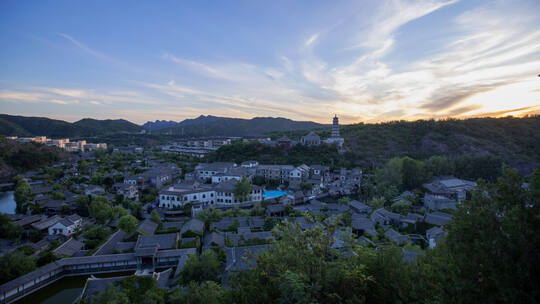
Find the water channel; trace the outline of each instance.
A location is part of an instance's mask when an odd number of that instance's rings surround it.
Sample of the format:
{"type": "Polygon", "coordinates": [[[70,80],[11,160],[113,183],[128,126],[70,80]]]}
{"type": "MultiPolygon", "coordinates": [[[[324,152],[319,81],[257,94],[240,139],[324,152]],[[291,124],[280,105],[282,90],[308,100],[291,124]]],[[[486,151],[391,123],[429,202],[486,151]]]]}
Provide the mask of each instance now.
{"type": "Polygon", "coordinates": [[[12,191],[8,191],[6,192],[0,192],[0,212],[2,213],[11,214],[15,214],[16,206],[16,204],[14,198],[14,192],[12,191]]]}
{"type": "MultiPolygon", "coordinates": [[[[80,276],[65,277],[15,302],[17,304],[72,304],[75,299],[79,296],[83,289],[86,281],[89,275],[80,276]]],[[[134,275],[133,271],[127,272],[101,274],[96,274],[93,276],[102,278],[134,275]]]]}

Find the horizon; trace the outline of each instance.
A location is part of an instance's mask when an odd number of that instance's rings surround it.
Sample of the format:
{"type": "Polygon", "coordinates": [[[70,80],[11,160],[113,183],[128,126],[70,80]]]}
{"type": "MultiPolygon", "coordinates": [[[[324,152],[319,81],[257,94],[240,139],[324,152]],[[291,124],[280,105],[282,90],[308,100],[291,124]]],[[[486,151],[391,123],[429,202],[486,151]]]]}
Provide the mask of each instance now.
{"type": "MultiPolygon", "coordinates": [[[[245,118],[222,116],[207,115],[201,114],[194,117],[190,117],[180,120],[149,120],[142,123],[135,122],[125,118],[120,117],[118,118],[106,118],[102,119],[94,117],[82,117],[78,119],[72,120],[57,119],[57,118],[42,116],[29,116],[14,114],[0,113],[0,115],[7,115],[24,117],[29,118],[44,118],[63,121],[70,123],[74,123],[85,119],[100,120],[111,120],[115,121],[122,120],[141,126],[147,123],[153,123],[158,121],[167,122],[174,122],[179,123],[185,120],[191,120],[196,119],[202,116],[206,117],[213,116],[211,117],[234,119],[244,119],[249,120],[257,118],[263,118],[286,119],[298,122],[310,122],[317,123],[322,125],[331,126],[332,116],[328,123],[306,120],[296,120],[281,116],[256,116],[249,118],[245,118]]],[[[493,116],[484,116],[462,117],[451,117],[429,118],[420,118],[412,120],[396,119],[398,120],[389,120],[374,122],[361,122],[342,123],[340,118],[339,124],[342,126],[344,125],[367,124],[381,124],[405,121],[406,122],[428,121],[431,120],[437,121],[454,120],[483,119],[501,119],[514,118],[521,119],[540,116],[538,113],[528,113],[518,116],[509,115],[493,116]]]]}
{"type": "Polygon", "coordinates": [[[179,121],[204,115],[249,119],[256,117],[275,117],[329,124],[335,112],[342,124],[386,122],[400,120],[517,116],[540,114],[540,21],[534,12],[540,11],[540,2],[530,0],[489,2],[485,1],[428,1],[306,2],[284,2],[180,3],[169,1],[154,3],[61,1],[26,3],[18,1],[2,1],[0,8],[0,112],[12,115],[44,117],[72,122],[85,118],[102,119],[124,119],[140,125],[154,120],[179,121]]]}

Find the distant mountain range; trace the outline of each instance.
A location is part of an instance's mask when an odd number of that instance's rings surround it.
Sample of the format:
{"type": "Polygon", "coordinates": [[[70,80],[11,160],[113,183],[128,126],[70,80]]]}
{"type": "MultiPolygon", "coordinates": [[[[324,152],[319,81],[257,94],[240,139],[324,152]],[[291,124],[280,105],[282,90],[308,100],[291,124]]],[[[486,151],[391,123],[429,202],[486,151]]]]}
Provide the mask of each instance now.
{"type": "Polygon", "coordinates": [[[138,125],[122,119],[114,120],[99,120],[87,118],[71,123],[65,121],[52,119],[41,117],[29,117],[0,114],[0,134],[8,136],[45,136],[53,138],[87,136],[85,137],[121,133],[133,133],[142,131],[142,127],[138,125]]]}
{"type": "Polygon", "coordinates": [[[144,129],[154,132],[171,134],[189,136],[237,136],[263,134],[270,132],[280,131],[308,130],[326,127],[325,125],[309,121],[294,121],[286,118],[258,117],[250,119],[231,118],[202,115],[196,118],[184,120],[180,122],[158,120],[154,122],[148,122],[143,125],[144,129]]]}
{"type": "Polygon", "coordinates": [[[144,129],[154,134],[170,134],[187,137],[210,136],[236,136],[265,134],[269,132],[282,131],[309,130],[325,127],[326,125],[308,121],[295,121],[285,118],[259,117],[251,119],[228,118],[202,115],[193,119],[187,119],[180,122],[155,120],[155,122],[148,122],[140,126],[123,119],[113,120],[101,120],[86,118],[73,123],[42,117],[29,117],[0,114],[0,134],[8,136],[37,136],[41,135],[55,138],[64,137],[80,137],[99,136],[122,133],[138,133],[144,129]]]}

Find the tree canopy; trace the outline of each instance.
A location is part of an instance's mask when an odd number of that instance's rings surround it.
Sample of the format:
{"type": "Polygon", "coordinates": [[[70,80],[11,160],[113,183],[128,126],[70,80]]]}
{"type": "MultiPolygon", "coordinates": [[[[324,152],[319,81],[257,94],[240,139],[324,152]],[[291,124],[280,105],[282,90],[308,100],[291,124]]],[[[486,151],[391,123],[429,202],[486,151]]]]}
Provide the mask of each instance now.
{"type": "Polygon", "coordinates": [[[244,177],[242,179],[235,184],[234,190],[234,194],[237,199],[241,202],[248,200],[249,195],[251,192],[251,185],[249,181],[244,177]]]}

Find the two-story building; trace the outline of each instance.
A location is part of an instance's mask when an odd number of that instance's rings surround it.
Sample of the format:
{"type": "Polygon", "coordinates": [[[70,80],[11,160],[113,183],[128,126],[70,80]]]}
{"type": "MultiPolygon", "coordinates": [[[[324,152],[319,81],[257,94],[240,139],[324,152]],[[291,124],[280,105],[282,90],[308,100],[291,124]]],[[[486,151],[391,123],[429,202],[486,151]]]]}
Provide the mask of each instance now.
{"type": "Polygon", "coordinates": [[[226,173],[233,168],[237,166],[235,163],[227,162],[217,162],[213,163],[201,163],[196,166],[194,171],[196,176],[197,180],[201,181],[205,181],[212,178],[215,175],[221,173],[226,173]]]}
{"type": "Polygon", "coordinates": [[[49,235],[59,235],[70,236],[77,228],[81,226],[82,222],[82,218],[76,214],[71,215],[60,219],[56,221],[56,223],[49,227],[48,230],[49,235]]]}

